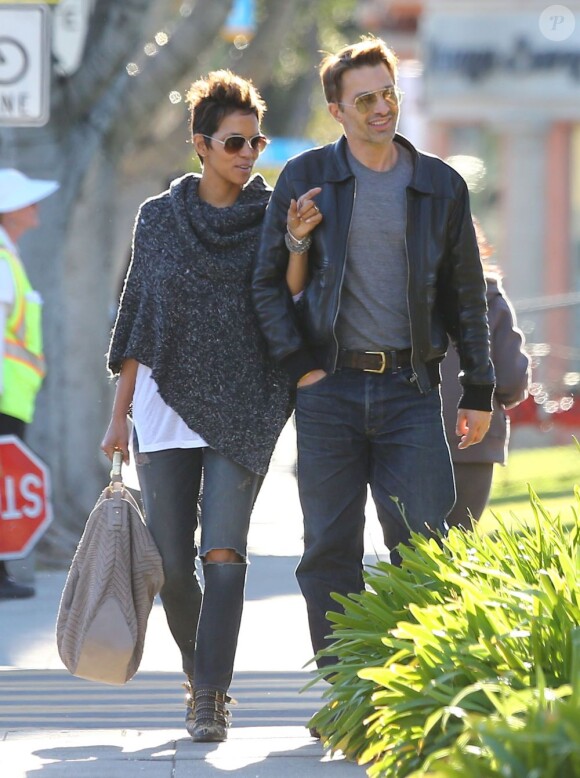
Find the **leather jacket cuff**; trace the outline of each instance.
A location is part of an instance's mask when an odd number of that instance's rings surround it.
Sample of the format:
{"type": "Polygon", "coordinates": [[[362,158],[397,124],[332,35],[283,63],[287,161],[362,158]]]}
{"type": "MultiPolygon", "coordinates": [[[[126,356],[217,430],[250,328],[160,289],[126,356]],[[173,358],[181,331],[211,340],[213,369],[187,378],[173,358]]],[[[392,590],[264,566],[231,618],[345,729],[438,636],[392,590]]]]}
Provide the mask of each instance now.
{"type": "Polygon", "coordinates": [[[463,409],[476,410],[490,412],[493,410],[492,401],[494,386],[489,384],[484,385],[469,385],[463,386],[463,394],[459,402],[458,407],[463,409]]]}
{"type": "Polygon", "coordinates": [[[289,354],[281,360],[280,364],[288,373],[294,385],[298,383],[299,379],[307,373],[320,368],[320,364],[308,350],[303,348],[289,354]]]}

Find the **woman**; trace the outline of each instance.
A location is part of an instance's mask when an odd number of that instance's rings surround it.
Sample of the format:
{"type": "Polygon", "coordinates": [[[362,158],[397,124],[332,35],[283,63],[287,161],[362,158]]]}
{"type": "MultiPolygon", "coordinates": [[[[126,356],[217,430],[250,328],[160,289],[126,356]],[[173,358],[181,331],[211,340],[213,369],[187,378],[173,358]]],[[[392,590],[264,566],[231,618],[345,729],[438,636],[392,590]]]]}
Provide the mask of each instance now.
{"type": "Polygon", "coordinates": [[[192,84],[188,96],[192,142],[202,164],[202,175],[188,174],[172,182],[170,189],[142,204],[136,221],[132,257],[108,355],[109,371],[119,376],[110,424],[101,447],[109,457],[119,448],[128,462],[127,413],[131,405],[135,431],[135,457],[147,522],[160,551],[166,576],[161,596],[171,631],[181,652],[186,680],[186,728],[194,741],[225,741],[230,716],[226,706],[242,612],[247,562],[246,547],[250,515],[276,441],[289,413],[289,389],[285,377],[270,361],[253,312],[248,284],[270,190],[260,176],[252,176],[253,165],[268,141],[259,129],[265,105],[253,84],[227,71],[216,71],[192,84]],[[195,574],[197,503],[202,479],[200,558],[203,564],[204,593],[195,574]]]}
{"type": "Polygon", "coordinates": [[[490,428],[485,438],[478,445],[465,449],[458,449],[455,427],[457,406],[460,396],[460,387],[457,378],[460,366],[456,352],[451,348],[442,364],[442,387],[443,415],[453,463],[457,497],[455,506],[447,518],[448,525],[471,528],[473,522],[480,518],[487,504],[490,494],[495,463],[506,465],[509,439],[509,419],[505,411],[527,398],[529,379],[529,360],[524,350],[524,336],[517,327],[515,313],[502,287],[500,271],[494,261],[494,249],[489,243],[479,222],[474,218],[473,220],[486,280],[491,353],[496,375],[496,386],[493,399],[493,413],[490,428]]]}

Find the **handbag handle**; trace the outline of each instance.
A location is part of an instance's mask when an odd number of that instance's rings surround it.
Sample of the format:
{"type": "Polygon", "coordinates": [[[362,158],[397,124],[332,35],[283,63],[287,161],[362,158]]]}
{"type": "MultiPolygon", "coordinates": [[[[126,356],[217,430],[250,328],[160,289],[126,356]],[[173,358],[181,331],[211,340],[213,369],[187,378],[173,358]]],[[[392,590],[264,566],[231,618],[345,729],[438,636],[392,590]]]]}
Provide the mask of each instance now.
{"type": "Polygon", "coordinates": [[[111,487],[114,487],[114,485],[118,485],[122,486],[122,475],[123,453],[119,450],[115,450],[113,454],[112,467],[110,472],[111,482],[111,487]]]}

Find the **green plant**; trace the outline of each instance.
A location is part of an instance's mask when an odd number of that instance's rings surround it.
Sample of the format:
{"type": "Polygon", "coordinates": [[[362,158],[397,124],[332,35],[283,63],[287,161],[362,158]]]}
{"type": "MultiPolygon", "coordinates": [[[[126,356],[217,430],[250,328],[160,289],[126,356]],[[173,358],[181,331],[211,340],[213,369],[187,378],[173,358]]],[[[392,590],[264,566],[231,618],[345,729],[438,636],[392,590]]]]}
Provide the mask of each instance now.
{"type": "Polygon", "coordinates": [[[435,753],[420,770],[413,774],[413,778],[578,778],[580,774],[580,706],[577,694],[572,692],[569,684],[555,690],[540,688],[529,689],[524,692],[510,692],[509,706],[504,706],[505,690],[492,702],[499,705],[490,717],[468,716],[465,722],[465,730],[452,747],[435,753]]]}
{"type": "MultiPolygon", "coordinates": [[[[325,706],[311,719],[328,745],[369,766],[368,775],[404,777],[424,768],[437,755],[464,747],[467,759],[471,748],[478,748],[479,767],[492,768],[484,736],[491,740],[493,727],[519,734],[526,717],[525,700],[532,711],[540,677],[544,688],[558,690],[571,682],[573,661],[572,638],[580,622],[580,525],[576,509],[574,526],[564,528],[559,518],[550,515],[533,491],[529,492],[535,523],[508,527],[500,519],[497,531],[491,536],[454,530],[441,542],[414,535],[409,546],[401,549],[403,560],[401,569],[380,563],[366,574],[367,591],[347,597],[335,596],[345,612],[330,614],[335,642],[322,653],[337,655],[325,706]]],[[[319,674],[329,676],[327,668],[319,674]]]]}

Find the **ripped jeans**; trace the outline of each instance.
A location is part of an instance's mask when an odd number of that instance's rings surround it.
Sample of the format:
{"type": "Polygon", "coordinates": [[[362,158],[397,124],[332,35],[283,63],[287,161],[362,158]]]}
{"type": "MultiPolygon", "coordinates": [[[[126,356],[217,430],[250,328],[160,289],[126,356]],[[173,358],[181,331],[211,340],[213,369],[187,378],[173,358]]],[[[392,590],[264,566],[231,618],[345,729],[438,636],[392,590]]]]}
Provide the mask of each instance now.
{"type": "Polygon", "coordinates": [[[263,478],[209,448],[177,449],[140,453],[135,438],[135,458],[147,523],[162,557],[165,576],[165,582],[160,594],[171,632],[182,654],[183,670],[193,680],[194,688],[211,688],[226,692],[231,680],[243,605],[246,571],[247,538],[251,513],[263,478]],[[198,499],[203,476],[203,489],[199,519],[201,530],[200,556],[203,562],[206,554],[213,549],[233,549],[243,561],[235,563],[204,563],[204,588],[203,593],[194,567],[198,552],[193,538],[198,524],[198,499]]]}

